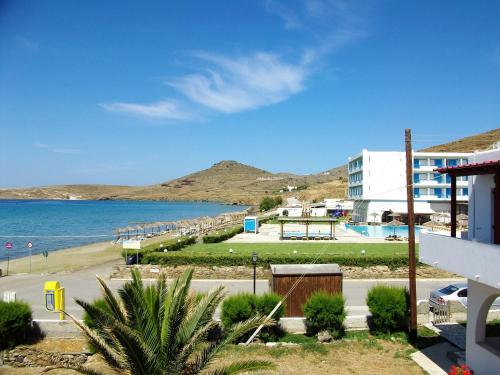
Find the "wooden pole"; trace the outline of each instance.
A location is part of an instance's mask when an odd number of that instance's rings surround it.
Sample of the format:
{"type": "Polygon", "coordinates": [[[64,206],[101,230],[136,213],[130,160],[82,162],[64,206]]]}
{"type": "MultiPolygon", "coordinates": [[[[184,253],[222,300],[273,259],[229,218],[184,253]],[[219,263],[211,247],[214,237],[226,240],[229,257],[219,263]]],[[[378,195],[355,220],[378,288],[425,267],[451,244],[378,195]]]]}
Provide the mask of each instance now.
{"type": "Polygon", "coordinates": [[[408,241],[409,263],[409,281],[410,303],[410,337],[414,339],[417,337],[417,316],[416,293],[416,266],[415,243],[415,223],[414,212],[413,189],[413,160],[411,140],[411,130],[406,128],[405,133],[406,163],[406,174],[407,196],[408,226],[408,241]]]}
{"type": "Polygon", "coordinates": [[[494,243],[500,246],[500,167],[496,172],[495,177],[494,200],[494,243]]]}
{"type": "Polygon", "coordinates": [[[451,237],[456,237],[457,220],[456,215],[457,217],[457,183],[456,185],[457,180],[457,176],[453,174],[451,174],[451,204],[450,202],[451,208],[450,212],[451,218],[451,237]]]}

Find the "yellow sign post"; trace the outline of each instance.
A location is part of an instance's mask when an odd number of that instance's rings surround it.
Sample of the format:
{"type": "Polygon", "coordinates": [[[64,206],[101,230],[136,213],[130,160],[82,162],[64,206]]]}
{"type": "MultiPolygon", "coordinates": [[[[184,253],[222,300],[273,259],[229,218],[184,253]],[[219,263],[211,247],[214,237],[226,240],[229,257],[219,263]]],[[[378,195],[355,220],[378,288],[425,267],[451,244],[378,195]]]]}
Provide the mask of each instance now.
{"type": "Polygon", "coordinates": [[[44,285],[45,306],[47,310],[52,312],[59,313],[59,320],[65,320],[65,315],[63,311],[65,310],[65,292],[64,288],[61,288],[59,281],[47,281],[44,285]]]}

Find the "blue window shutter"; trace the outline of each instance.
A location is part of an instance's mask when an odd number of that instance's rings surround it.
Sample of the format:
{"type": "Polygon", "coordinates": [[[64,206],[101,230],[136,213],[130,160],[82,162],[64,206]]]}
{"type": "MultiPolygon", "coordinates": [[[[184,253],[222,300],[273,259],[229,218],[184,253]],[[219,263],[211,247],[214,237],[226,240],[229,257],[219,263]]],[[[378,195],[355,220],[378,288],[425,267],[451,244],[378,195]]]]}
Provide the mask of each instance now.
{"type": "Polygon", "coordinates": [[[418,173],[414,173],[414,182],[417,183],[420,181],[420,178],[418,173]]]}

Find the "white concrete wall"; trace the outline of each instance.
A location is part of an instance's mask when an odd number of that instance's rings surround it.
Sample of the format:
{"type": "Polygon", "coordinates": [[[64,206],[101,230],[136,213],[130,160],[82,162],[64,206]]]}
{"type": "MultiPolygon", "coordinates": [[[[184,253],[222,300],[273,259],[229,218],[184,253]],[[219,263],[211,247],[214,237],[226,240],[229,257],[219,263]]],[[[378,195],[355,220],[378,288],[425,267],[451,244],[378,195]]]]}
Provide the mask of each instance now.
{"type": "Polygon", "coordinates": [[[391,200],[406,199],[405,154],[401,152],[372,152],[365,150],[363,152],[363,199],[389,199],[391,200]]]}
{"type": "MultiPolygon", "coordinates": [[[[471,194],[469,204],[469,239],[487,243],[493,242],[493,232],[492,228],[493,222],[493,202],[492,191],[495,186],[494,182],[493,175],[480,175],[469,179],[469,189],[471,194]]],[[[500,149],[497,149],[484,152],[476,153],[470,158],[472,163],[479,163],[491,160],[500,160],[500,149]]]]}
{"type": "Polygon", "coordinates": [[[500,287],[500,245],[482,243],[454,238],[442,235],[426,233],[420,233],[420,240],[419,253],[421,262],[477,281],[495,288],[500,287]]]}
{"type": "Polygon", "coordinates": [[[468,300],[466,346],[466,362],[476,375],[491,375],[500,373],[500,349],[489,344],[489,339],[485,337],[485,326],[489,308],[494,299],[500,295],[500,290],[472,280],[468,280],[468,300]]]}
{"type": "Polygon", "coordinates": [[[311,210],[310,215],[313,216],[318,217],[322,217],[327,216],[327,208],[325,207],[320,207],[316,208],[311,208],[311,210]]]}

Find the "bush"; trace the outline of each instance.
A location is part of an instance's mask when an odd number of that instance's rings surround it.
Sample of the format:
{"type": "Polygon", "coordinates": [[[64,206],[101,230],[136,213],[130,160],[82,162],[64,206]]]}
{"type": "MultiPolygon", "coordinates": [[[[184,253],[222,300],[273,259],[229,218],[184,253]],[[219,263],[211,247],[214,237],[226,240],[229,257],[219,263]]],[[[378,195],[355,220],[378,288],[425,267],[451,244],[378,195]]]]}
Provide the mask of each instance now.
{"type": "Polygon", "coordinates": [[[32,316],[32,311],[28,304],[21,302],[17,302],[7,303],[0,300],[0,349],[10,348],[17,344],[21,343],[25,339],[27,331],[31,330],[32,316]]]}
{"type": "Polygon", "coordinates": [[[268,211],[278,206],[282,203],[282,197],[279,196],[275,197],[271,197],[267,196],[262,199],[259,206],[260,211],[268,211]]]}
{"type": "MultiPolygon", "coordinates": [[[[170,251],[177,251],[183,248],[196,243],[196,237],[182,237],[168,240],[161,243],[164,246],[160,247],[160,243],[149,245],[139,250],[139,261],[144,264],[143,259],[145,254],[152,253],[164,253],[165,250],[170,251]]],[[[135,256],[137,252],[134,250],[127,250],[129,251],[122,250],[122,256],[126,262],[125,255],[126,253],[129,256],[135,256]]]]}
{"type": "Polygon", "coordinates": [[[203,238],[203,243],[217,243],[222,242],[238,234],[243,232],[243,226],[238,227],[223,231],[221,233],[211,234],[205,235],[203,238]]]}
{"type": "Polygon", "coordinates": [[[345,304],[345,298],[340,294],[332,294],[322,291],[312,294],[303,307],[304,314],[306,318],[306,326],[309,334],[315,334],[326,329],[334,338],[339,338],[343,336],[344,332],[343,324],[346,317],[345,304]]]}
{"type": "MultiPolygon", "coordinates": [[[[281,253],[269,254],[259,254],[257,266],[269,267],[269,264],[300,264],[309,263],[315,259],[319,263],[336,263],[342,266],[356,267],[387,266],[391,269],[408,266],[408,257],[403,255],[385,256],[364,256],[366,257],[347,255],[343,255],[324,253],[320,255],[312,254],[285,254],[281,253]]],[[[159,265],[166,264],[173,266],[187,265],[196,266],[253,266],[252,257],[247,254],[230,253],[224,254],[188,254],[181,252],[169,253],[149,252],[144,254],[142,261],[143,264],[155,264],[159,265]]]]}
{"type": "MultiPolygon", "coordinates": [[[[243,294],[238,294],[228,297],[223,301],[221,313],[221,321],[224,328],[228,328],[233,325],[242,321],[244,321],[256,315],[256,296],[248,293],[241,293],[243,294]]],[[[240,338],[241,342],[245,341],[249,338],[251,334],[248,334],[240,338]]]]}
{"type": "MultiPolygon", "coordinates": [[[[233,325],[258,315],[267,316],[281,299],[279,295],[272,293],[257,296],[247,293],[241,293],[227,298],[223,301],[221,315],[221,319],[224,329],[233,325]]],[[[276,341],[284,334],[277,323],[275,326],[263,328],[259,334],[259,338],[264,341],[276,341]]],[[[278,323],[279,319],[284,315],[284,307],[283,305],[273,314],[273,319],[278,323]]],[[[253,332],[240,339],[245,342],[253,332]]]]}
{"type": "Polygon", "coordinates": [[[369,320],[370,330],[374,333],[378,334],[383,333],[389,333],[401,331],[406,331],[408,326],[409,308],[409,294],[405,287],[398,287],[379,285],[370,289],[367,295],[366,302],[372,315],[369,320]]]}
{"type": "MultiPolygon", "coordinates": [[[[270,327],[266,327],[262,329],[259,335],[260,339],[265,342],[277,341],[284,335],[284,331],[283,331],[278,323],[279,323],[280,318],[284,316],[285,311],[285,307],[284,302],[277,310],[274,314],[272,318],[276,321],[276,325],[270,327]]],[[[256,307],[257,313],[264,316],[268,316],[279,302],[283,298],[279,295],[274,293],[269,293],[257,297],[256,303],[256,307]]]]}

